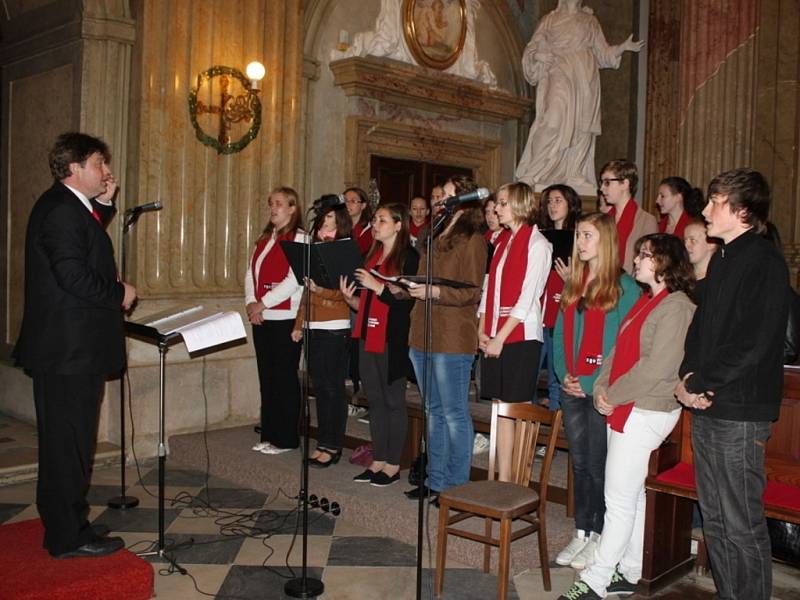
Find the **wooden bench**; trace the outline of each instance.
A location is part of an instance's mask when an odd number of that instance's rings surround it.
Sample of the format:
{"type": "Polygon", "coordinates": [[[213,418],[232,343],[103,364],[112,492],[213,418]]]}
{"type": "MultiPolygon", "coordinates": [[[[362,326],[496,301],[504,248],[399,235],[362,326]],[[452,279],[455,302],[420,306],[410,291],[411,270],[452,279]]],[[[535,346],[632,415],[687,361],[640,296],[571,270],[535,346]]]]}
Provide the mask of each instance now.
{"type": "MultiPolygon", "coordinates": [[[[695,484],[691,440],[691,412],[684,411],[678,425],[662,446],[652,454],[646,484],[647,500],[644,545],[643,573],[638,590],[648,596],[691,571],[694,561],[690,553],[692,512],[697,496],[695,484]]],[[[766,447],[765,467],[767,476],[767,486],[764,496],[765,512],[768,517],[793,523],[800,523],[800,438],[797,434],[800,429],[800,368],[786,367],[784,373],[784,396],[778,421],[774,424],[771,436],[766,447]]]]}

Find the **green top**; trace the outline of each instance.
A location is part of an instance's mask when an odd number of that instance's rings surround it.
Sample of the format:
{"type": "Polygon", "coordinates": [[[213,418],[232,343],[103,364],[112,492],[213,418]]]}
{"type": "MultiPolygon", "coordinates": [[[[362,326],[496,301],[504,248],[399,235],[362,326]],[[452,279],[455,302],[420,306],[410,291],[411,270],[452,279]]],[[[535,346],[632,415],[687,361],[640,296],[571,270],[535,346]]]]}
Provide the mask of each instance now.
{"type": "MultiPolygon", "coordinates": [[[[624,272],[620,279],[620,283],[623,292],[616,307],[607,313],[604,322],[602,352],[603,359],[607,358],[615,343],[618,330],[623,319],[641,295],[641,290],[634,280],[624,272]]],[[[557,376],[561,382],[567,373],[564,349],[563,328],[563,311],[559,310],[554,332],[553,342],[554,368],[557,376]]],[[[575,312],[574,354],[577,354],[583,334],[584,314],[581,310],[575,312]]],[[[591,395],[594,383],[600,372],[600,366],[589,376],[579,376],[579,381],[582,389],[587,395],[591,395]]]]}

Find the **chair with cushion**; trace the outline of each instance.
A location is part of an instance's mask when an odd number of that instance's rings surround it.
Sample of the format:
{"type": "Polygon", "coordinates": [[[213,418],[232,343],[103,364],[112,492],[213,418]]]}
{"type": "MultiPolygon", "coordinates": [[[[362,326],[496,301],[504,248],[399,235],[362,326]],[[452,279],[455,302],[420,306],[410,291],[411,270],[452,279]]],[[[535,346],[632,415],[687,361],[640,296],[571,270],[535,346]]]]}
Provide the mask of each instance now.
{"type": "Polygon", "coordinates": [[[446,558],[447,535],[455,535],[484,544],[484,572],[489,572],[491,546],[498,547],[498,599],[505,600],[508,583],[511,542],[538,531],[538,542],[544,589],[551,590],[545,521],[545,514],[549,476],[562,416],[561,410],[553,411],[527,403],[507,403],[494,401],[492,409],[488,480],[470,482],[444,491],[439,497],[440,506],[436,560],[435,593],[438,597],[442,593],[446,558]],[[499,417],[515,420],[511,483],[495,480],[497,430],[499,417]],[[534,457],[537,443],[545,445],[546,451],[539,468],[538,492],[529,486],[532,477],[534,457]],[[483,534],[457,528],[452,526],[473,517],[485,519],[483,534]],[[512,530],[512,523],[517,520],[526,522],[524,526],[512,530]],[[493,537],[494,521],[499,522],[499,537],[493,537]],[[543,425],[550,426],[545,435],[543,425]]]}

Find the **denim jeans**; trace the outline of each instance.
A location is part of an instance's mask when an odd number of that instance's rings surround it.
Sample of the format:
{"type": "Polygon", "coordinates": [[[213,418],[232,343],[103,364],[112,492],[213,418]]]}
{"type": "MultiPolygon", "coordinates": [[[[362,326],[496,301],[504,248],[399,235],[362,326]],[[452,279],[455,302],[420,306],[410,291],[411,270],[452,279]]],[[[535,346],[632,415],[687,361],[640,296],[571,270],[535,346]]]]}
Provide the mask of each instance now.
{"type": "Polygon", "coordinates": [[[642,577],[643,543],[645,516],[645,485],[650,455],[672,431],[680,415],[680,408],[667,412],[645,410],[634,408],[624,428],[624,432],[620,433],[607,426],[608,448],[605,472],[605,514],[602,537],[595,551],[594,563],[580,574],[580,578],[601,597],[606,597],[606,589],[617,567],[626,580],[635,583],[642,577]]]}
{"type": "MultiPolygon", "coordinates": [[[[547,370],[548,392],[549,403],[548,408],[554,411],[560,408],[561,387],[554,369],[554,347],[553,338],[554,328],[549,328],[545,327],[543,330],[543,343],[538,368],[539,373],[544,365],[547,370]]],[[[538,403],[538,385],[533,400],[534,405],[538,403]]]]}
{"type": "Polygon", "coordinates": [[[767,600],[771,597],[772,579],[771,548],[764,512],[762,498],[766,482],[764,463],[766,442],[770,433],[770,422],[740,422],[697,416],[692,421],[692,439],[697,488],[705,539],[714,580],[720,600],[767,600]]]}
{"type": "Polygon", "coordinates": [[[471,367],[474,358],[473,354],[431,353],[430,374],[430,390],[425,389],[426,385],[423,376],[424,353],[411,348],[409,353],[419,385],[427,402],[428,420],[428,479],[426,483],[431,490],[442,491],[469,481],[474,432],[468,405],[468,395],[471,367]]]}
{"type": "Polygon", "coordinates": [[[576,529],[598,533],[602,532],[605,512],[604,493],[604,480],[607,444],[606,419],[594,409],[592,397],[588,395],[582,399],[562,392],[561,399],[561,408],[563,412],[563,422],[569,445],[569,450],[573,471],[573,489],[576,529]]]}

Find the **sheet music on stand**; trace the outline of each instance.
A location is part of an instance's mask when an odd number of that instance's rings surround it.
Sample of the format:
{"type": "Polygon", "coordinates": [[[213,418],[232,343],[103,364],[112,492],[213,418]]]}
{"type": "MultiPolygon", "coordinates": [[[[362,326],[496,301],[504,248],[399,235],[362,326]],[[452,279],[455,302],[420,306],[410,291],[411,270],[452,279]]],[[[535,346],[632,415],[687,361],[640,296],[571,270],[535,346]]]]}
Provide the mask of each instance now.
{"type": "Polygon", "coordinates": [[[167,338],[182,337],[187,350],[190,353],[247,337],[240,313],[233,311],[223,311],[198,305],[189,307],[174,307],[148,316],[136,321],[128,321],[130,331],[150,337],[156,334],[167,338]]]}

